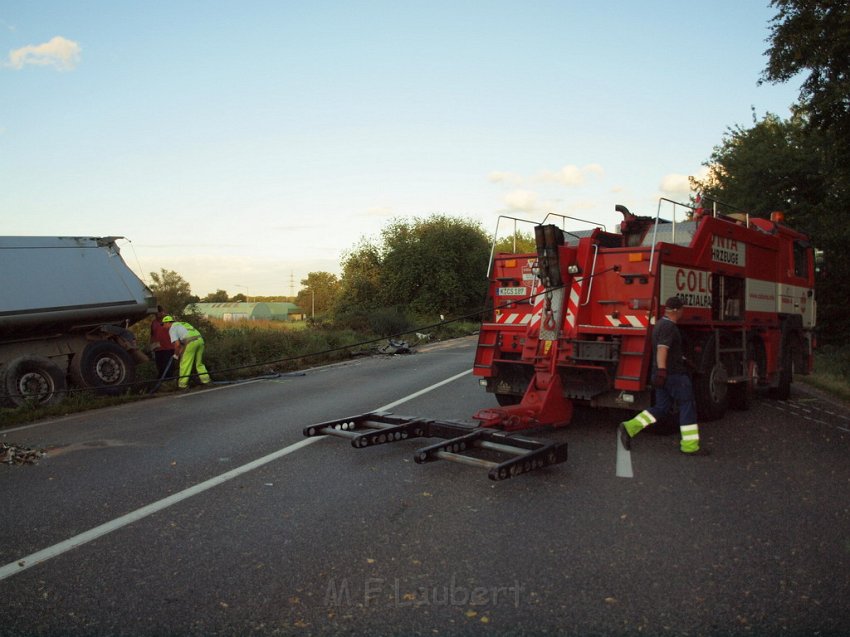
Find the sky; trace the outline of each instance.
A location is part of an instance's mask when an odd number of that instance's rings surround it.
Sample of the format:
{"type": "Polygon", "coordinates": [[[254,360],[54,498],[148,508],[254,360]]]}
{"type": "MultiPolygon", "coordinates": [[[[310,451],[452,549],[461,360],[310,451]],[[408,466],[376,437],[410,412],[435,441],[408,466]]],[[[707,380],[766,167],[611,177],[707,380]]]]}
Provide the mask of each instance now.
{"type": "Polygon", "coordinates": [[[731,126],[749,126],[768,111],[787,118],[800,84],[759,85],[773,10],[767,0],[449,1],[128,1],[0,0],[0,223],[3,235],[120,236],[124,260],[145,280],[162,269],[177,271],[200,297],[219,289],[250,296],[296,294],[309,272],[340,272],[340,260],[363,239],[377,239],[391,221],[444,214],[471,219],[492,235],[500,215],[539,222],[548,212],[590,220],[612,229],[621,217],[613,208],[619,203],[640,214],[656,214],[659,197],[688,201],[688,175],[703,176],[707,159],[731,126]]]}

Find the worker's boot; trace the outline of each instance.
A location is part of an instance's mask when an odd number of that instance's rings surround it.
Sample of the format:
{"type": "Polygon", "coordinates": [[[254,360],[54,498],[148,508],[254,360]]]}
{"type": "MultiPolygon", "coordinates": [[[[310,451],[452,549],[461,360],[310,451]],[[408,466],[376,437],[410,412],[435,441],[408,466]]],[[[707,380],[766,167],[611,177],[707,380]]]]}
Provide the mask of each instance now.
{"type": "Polygon", "coordinates": [[[642,430],[646,427],[656,422],[655,418],[649,411],[644,410],[631,419],[623,422],[619,424],[620,432],[620,438],[623,445],[626,449],[630,449],[631,443],[631,438],[638,434],[642,430]]]}
{"type": "Polygon", "coordinates": [[[691,455],[707,455],[706,451],[700,449],[699,438],[699,429],[698,424],[680,425],[681,441],[680,448],[683,453],[691,455]]]}

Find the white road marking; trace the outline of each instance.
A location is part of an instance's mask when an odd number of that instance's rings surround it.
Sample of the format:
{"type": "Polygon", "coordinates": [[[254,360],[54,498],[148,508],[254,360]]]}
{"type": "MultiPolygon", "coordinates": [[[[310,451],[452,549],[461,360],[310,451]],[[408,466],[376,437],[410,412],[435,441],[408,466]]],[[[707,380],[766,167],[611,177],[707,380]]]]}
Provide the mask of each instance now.
{"type": "Polygon", "coordinates": [[[472,370],[470,369],[432,385],[399,400],[378,408],[376,411],[386,411],[395,407],[396,406],[408,401],[458,379],[472,372],[472,370]]]}
{"type": "Polygon", "coordinates": [[[617,443],[616,466],[616,477],[627,478],[634,478],[631,460],[631,455],[629,450],[625,449],[620,441],[619,428],[616,432],[617,443]]]}
{"type": "Polygon", "coordinates": [[[845,427],[810,416],[804,414],[815,413],[819,415],[826,414],[831,417],[843,420],[848,420],[847,417],[816,406],[814,409],[808,409],[801,407],[798,400],[791,400],[780,404],[774,401],[766,401],[762,403],[778,411],[788,413],[805,420],[837,429],[841,431],[849,431],[845,427]]]}
{"type": "MultiPolygon", "coordinates": [[[[51,546],[11,562],[0,568],[0,581],[85,544],[192,497],[301,449],[327,437],[326,436],[307,438],[234,469],[143,507],[51,546]]],[[[406,402],[471,373],[470,369],[379,408],[375,411],[385,411],[406,402]]]]}

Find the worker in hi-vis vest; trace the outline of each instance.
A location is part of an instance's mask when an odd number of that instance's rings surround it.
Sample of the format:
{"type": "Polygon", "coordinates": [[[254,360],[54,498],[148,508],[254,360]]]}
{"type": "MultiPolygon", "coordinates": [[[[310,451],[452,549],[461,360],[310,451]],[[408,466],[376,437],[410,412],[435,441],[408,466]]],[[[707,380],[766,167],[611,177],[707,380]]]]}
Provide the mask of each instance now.
{"type": "Polygon", "coordinates": [[[175,346],[174,360],[179,360],[179,368],[178,389],[187,389],[190,376],[195,368],[202,384],[209,384],[211,380],[203,361],[204,341],[199,331],[188,323],[175,321],[172,316],[166,315],[161,319],[164,324],[170,324],[169,331],[170,340],[175,346]]]}

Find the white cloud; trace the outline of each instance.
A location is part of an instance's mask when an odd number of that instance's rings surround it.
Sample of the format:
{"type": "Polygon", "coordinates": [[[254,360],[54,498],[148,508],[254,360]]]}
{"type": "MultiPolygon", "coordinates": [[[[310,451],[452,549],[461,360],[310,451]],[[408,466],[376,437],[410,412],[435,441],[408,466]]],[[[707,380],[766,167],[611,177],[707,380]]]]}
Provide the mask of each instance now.
{"type": "Polygon", "coordinates": [[[677,174],[667,174],[663,177],[659,185],[660,190],[668,194],[685,195],[690,194],[690,187],[688,177],[687,175],[677,174]]]}
{"type": "MultiPolygon", "coordinates": [[[[691,191],[688,175],[673,173],[663,176],[658,187],[661,191],[669,195],[689,195],[691,191]]],[[[708,173],[708,168],[702,167],[691,176],[703,181],[708,173]]]]}
{"type": "Polygon", "coordinates": [[[536,192],[525,190],[515,190],[505,195],[504,200],[507,207],[513,211],[532,212],[537,210],[537,204],[538,196],[536,192]]]}
{"type": "Polygon", "coordinates": [[[37,45],[28,45],[10,52],[6,65],[12,68],[21,69],[26,65],[45,66],[52,66],[61,71],[72,70],[77,66],[81,57],[81,48],[79,44],[60,36],[55,36],[48,42],[37,45]]]}
{"type": "Polygon", "coordinates": [[[523,182],[523,178],[519,175],[513,173],[501,171],[492,171],[488,177],[488,181],[495,183],[505,183],[513,185],[517,185],[523,182]]]}
{"type": "Polygon", "coordinates": [[[584,184],[589,176],[593,176],[600,177],[604,175],[604,170],[600,164],[589,164],[582,167],[574,165],[566,165],[556,171],[545,171],[539,175],[538,179],[545,182],[553,182],[568,186],[579,186],[584,184]]]}

